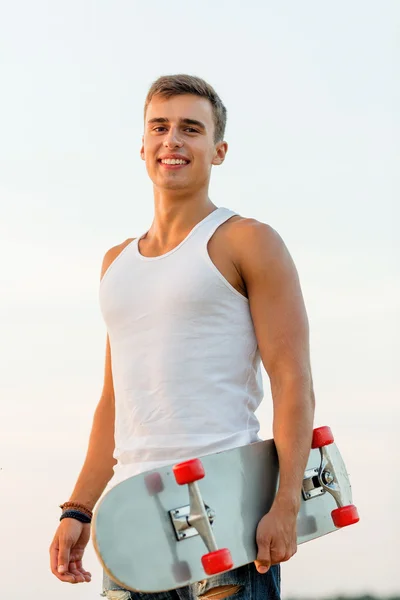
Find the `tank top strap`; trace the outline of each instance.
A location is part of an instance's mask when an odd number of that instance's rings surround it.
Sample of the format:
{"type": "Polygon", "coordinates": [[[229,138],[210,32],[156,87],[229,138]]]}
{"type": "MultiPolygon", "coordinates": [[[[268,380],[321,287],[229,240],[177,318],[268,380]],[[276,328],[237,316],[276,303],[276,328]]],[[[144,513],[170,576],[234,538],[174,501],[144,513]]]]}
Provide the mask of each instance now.
{"type": "Polygon", "coordinates": [[[192,238],[192,242],[197,245],[197,244],[206,245],[218,227],[233,216],[237,215],[237,213],[225,207],[220,207],[215,210],[202,222],[199,225],[196,229],[192,238]]]}

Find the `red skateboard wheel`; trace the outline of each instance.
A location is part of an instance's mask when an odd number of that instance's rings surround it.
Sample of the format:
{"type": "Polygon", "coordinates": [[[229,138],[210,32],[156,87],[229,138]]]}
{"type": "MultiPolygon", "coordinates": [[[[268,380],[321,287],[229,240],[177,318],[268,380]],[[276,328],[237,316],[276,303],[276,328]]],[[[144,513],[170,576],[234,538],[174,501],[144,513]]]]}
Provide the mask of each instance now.
{"type": "Polygon", "coordinates": [[[312,444],[311,446],[313,449],[322,447],[334,443],[334,437],[331,430],[329,426],[325,426],[314,429],[313,433],[312,444]]]}
{"type": "Polygon", "coordinates": [[[230,551],[226,547],[209,553],[203,556],[201,560],[204,570],[207,575],[212,575],[217,574],[230,569],[233,567],[233,562],[230,551]]]}
{"type": "Polygon", "coordinates": [[[204,468],[200,459],[192,459],[187,461],[174,465],[173,470],[175,476],[176,482],[180,485],[188,484],[203,478],[205,474],[204,468]]]}
{"type": "Polygon", "coordinates": [[[335,526],[339,528],[351,525],[356,523],[360,520],[357,508],[353,505],[348,505],[346,506],[340,507],[332,511],[331,515],[335,526]]]}

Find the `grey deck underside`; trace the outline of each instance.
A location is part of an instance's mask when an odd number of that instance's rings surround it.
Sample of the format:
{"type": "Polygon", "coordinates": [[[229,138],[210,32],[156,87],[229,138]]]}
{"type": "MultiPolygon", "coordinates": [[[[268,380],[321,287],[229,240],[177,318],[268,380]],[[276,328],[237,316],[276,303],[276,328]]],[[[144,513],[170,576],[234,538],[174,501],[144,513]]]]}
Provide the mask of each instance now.
{"type": "MultiPolygon", "coordinates": [[[[100,502],[93,517],[92,536],[95,550],[103,567],[110,577],[122,587],[145,592],[156,592],[181,587],[206,578],[201,562],[201,556],[209,552],[199,535],[177,542],[168,511],[189,504],[188,487],[176,484],[171,465],[132,477],[117,485],[106,494],[100,502]],[[154,473],[158,473],[162,491],[151,490],[154,473]]],[[[230,549],[235,568],[254,561],[257,553],[255,535],[257,525],[262,516],[267,513],[274,499],[278,480],[278,463],[274,443],[269,440],[200,458],[207,474],[198,482],[204,502],[216,512],[213,530],[218,547],[230,549]]],[[[330,494],[326,493],[321,496],[302,502],[297,525],[299,544],[303,543],[336,530],[331,518],[331,512],[337,505],[330,494]]],[[[345,467],[336,446],[331,446],[339,477],[344,503],[351,503],[351,490],[345,467]]],[[[320,465],[320,450],[311,450],[307,470],[320,465]]]]}

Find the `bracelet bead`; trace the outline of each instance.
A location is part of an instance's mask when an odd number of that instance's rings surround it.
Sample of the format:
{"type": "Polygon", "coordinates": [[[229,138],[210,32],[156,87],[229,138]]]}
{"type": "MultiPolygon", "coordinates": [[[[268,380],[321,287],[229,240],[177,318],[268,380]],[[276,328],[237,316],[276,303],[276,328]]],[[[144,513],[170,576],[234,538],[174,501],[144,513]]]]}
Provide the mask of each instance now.
{"type": "Polygon", "coordinates": [[[93,514],[91,510],[84,505],[79,503],[73,502],[66,502],[61,505],[58,506],[63,510],[68,509],[75,509],[80,511],[87,515],[88,517],[92,518],[93,514]]]}

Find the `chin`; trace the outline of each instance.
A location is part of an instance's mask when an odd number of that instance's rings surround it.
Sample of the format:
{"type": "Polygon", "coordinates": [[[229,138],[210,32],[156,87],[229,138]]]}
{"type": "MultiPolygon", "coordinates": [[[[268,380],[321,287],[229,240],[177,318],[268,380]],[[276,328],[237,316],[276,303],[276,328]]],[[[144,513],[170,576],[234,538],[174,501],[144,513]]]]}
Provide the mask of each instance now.
{"type": "Polygon", "coordinates": [[[186,189],[190,187],[190,184],[187,182],[164,182],[160,185],[157,186],[159,187],[168,190],[182,190],[186,189]]]}
{"type": "Polygon", "coordinates": [[[193,183],[195,183],[187,179],[169,178],[160,178],[155,177],[153,180],[154,185],[159,188],[169,190],[181,190],[186,189],[192,187],[193,183]]]}

